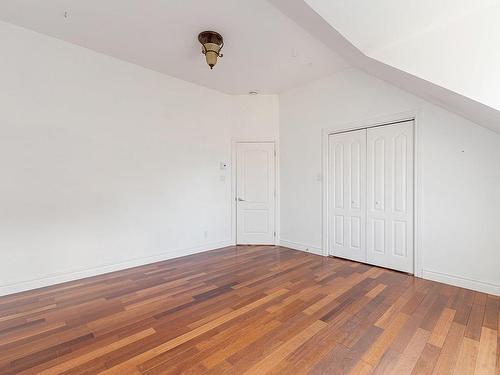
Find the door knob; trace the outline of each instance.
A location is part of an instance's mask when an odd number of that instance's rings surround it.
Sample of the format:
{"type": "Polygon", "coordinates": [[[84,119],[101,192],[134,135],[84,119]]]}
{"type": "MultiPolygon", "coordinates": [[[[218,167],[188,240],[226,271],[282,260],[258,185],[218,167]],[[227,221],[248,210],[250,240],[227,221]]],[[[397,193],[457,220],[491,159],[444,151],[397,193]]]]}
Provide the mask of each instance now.
{"type": "Polygon", "coordinates": [[[239,202],[246,201],[244,199],[238,197],[237,199],[239,202]]]}

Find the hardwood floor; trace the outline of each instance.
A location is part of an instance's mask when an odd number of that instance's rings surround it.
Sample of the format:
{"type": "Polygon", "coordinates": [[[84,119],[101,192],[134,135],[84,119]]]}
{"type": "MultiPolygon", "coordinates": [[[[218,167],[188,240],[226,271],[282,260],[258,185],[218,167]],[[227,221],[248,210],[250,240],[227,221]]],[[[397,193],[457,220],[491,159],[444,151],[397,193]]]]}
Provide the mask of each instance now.
{"type": "Polygon", "coordinates": [[[405,274],[338,259],[326,258],[279,247],[231,247],[0,298],[0,374],[261,374],[500,374],[499,297],[414,278],[405,274]]]}

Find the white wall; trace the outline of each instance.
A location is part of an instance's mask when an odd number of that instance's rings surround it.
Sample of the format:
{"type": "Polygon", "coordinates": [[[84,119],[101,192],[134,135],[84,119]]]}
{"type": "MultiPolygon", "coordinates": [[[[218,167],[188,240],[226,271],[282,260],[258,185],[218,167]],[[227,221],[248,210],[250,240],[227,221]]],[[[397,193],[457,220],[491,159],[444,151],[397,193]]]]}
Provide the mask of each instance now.
{"type": "Polygon", "coordinates": [[[234,139],[240,139],[244,140],[251,139],[264,139],[266,138],[279,139],[279,101],[277,95],[232,95],[234,120],[233,125],[233,133],[234,139]]]}
{"type": "Polygon", "coordinates": [[[275,96],[230,96],[191,84],[4,23],[0,23],[0,295],[231,244],[231,170],[220,171],[220,161],[231,162],[231,139],[277,138],[279,121],[281,177],[281,237],[285,245],[321,252],[322,185],[321,178],[321,129],[420,108],[419,141],[421,206],[420,229],[424,276],[499,294],[500,276],[500,230],[500,136],[356,70],[349,70],[280,95],[279,106],[275,96]]]}
{"type": "Polygon", "coordinates": [[[0,23],[0,295],[227,245],[231,244],[231,170],[220,171],[220,162],[231,162],[231,138],[260,136],[275,137],[278,131],[277,98],[272,96],[253,98],[237,98],[191,84],[8,24],[0,23]]]}
{"type": "Polygon", "coordinates": [[[418,150],[420,223],[419,228],[423,273],[425,277],[500,295],[500,135],[432,105],[393,86],[354,69],[350,69],[280,95],[281,239],[284,245],[320,253],[322,244],[322,129],[345,128],[347,124],[418,109],[418,150]]]}

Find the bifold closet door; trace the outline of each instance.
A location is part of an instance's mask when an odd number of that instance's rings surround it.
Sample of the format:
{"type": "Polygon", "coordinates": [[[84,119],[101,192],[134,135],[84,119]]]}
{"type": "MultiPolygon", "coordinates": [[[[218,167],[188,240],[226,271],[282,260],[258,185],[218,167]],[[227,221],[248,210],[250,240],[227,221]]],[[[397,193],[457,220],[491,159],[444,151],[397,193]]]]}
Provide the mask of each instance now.
{"type": "Polygon", "coordinates": [[[377,127],[367,129],[367,226],[366,230],[367,262],[373,264],[402,271],[413,273],[413,159],[413,120],[402,123],[377,127]]]}
{"type": "Polygon", "coordinates": [[[329,135],[329,249],[329,254],[362,262],[366,262],[366,247],[365,242],[366,228],[366,129],[361,130],[329,135]]]}

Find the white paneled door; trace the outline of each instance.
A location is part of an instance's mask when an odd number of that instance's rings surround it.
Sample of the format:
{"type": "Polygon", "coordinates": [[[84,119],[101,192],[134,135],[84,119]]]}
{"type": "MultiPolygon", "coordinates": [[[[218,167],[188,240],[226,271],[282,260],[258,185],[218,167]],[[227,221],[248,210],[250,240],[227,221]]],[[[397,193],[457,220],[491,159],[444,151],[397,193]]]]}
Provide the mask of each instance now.
{"type": "Polygon", "coordinates": [[[413,121],[372,128],[367,130],[367,231],[367,259],[369,263],[407,272],[413,273],[413,137],[413,121]]]}
{"type": "Polygon", "coordinates": [[[329,141],[329,252],[332,255],[411,273],[413,272],[413,191],[414,187],[413,170],[413,120],[396,124],[382,126],[331,135],[329,141]]]}
{"type": "Polygon", "coordinates": [[[236,143],[236,156],[237,160],[236,175],[237,232],[237,244],[275,244],[275,201],[276,197],[275,186],[275,152],[274,143],[268,142],[261,143],[236,143]]]}
{"type": "Polygon", "coordinates": [[[330,144],[329,181],[331,195],[329,195],[330,215],[329,227],[330,251],[332,255],[364,262],[366,261],[365,229],[366,219],[366,129],[331,135],[329,140],[330,144]]]}

